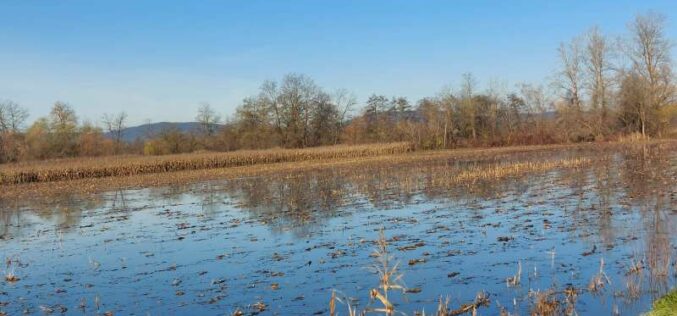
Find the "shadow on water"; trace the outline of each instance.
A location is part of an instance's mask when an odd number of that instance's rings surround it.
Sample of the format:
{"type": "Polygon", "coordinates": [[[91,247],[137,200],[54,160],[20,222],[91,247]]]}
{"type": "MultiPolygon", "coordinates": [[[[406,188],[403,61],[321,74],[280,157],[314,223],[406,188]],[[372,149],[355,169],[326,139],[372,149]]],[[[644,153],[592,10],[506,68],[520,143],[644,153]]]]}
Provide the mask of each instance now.
{"type": "Polygon", "coordinates": [[[356,306],[369,306],[368,290],[379,281],[369,269],[379,229],[384,227],[409,287],[417,290],[397,298],[396,308],[409,314],[422,309],[435,311],[439,296],[449,296],[451,305],[470,302],[478,291],[487,291],[491,302],[485,313],[496,314],[501,310],[524,315],[538,307],[538,301],[554,300],[560,311],[584,314],[636,314],[649,308],[652,300],[674,285],[677,272],[675,261],[677,234],[677,150],[659,145],[600,151],[583,150],[549,153],[508,155],[474,160],[445,160],[326,169],[168,187],[33,199],[25,201],[3,201],[0,216],[0,255],[8,258],[7,268],[21,279],[0,286],[0,310],[12,314],[64,308],[93,312],[183,314],[246,311],[254,313],[328,313],[328,301],[333,289],[347,295],[356,306]],[[589,157],[593,162],[580,168],[562,168],[496,178],[478,178],[468,182],[454,181],[455,175],[473,168],[505,166],[520,162],[567,159],[576,157],[589,157]],[[506,284],[506,279],[514,275],[520,265],[521,281],[506,284]],[[566,289],[575,290],[575,297],[558,295],[566,289]],[[603,272],[608,280],[594,279],[603,272]]]}

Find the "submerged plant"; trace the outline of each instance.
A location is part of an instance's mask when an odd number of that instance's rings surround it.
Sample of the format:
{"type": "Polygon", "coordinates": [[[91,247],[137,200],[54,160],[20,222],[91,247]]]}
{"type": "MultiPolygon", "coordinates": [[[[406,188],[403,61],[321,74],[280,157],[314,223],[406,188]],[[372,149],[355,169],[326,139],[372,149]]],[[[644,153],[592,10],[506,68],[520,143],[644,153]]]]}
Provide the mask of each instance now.
{"type": "Polygon", "coordinates": [[[604,271],[604,260],[602,257],[600,260],[600,266],[599,271],[591,280],[588,285],[588,289],[591,293],[595,293],[603,289],[606,285],[611,283],[610,279],[608,277],[604,271]]]}
{"type": "Polygon", "coordinates": [[[10,282],[15,282],[20,280],[20,278],[15,275],[13,271],[9,271],[11,272],[6,272],[5,277],[5,281],[10,282]]]}
{"type": "Polygon", "coordinates": [[[513,276],[507,278],[506,281],[508,287],[515,287],[519,285],[521,281],[521,277],[522,271],[521,261],[518,261],[518,268],[517,273],[513,276]]]}
{"type": "Polygon", "coordinates": [[[488,295],[484,292],[478,292],[473,302],[464,304],[458,309],[450,310],[448,306],[449,301],[448,297],[443,303],[441,297],[438,304],[437,316],[453,316],[462,315],[467,313],[471,313],[473,315],[477,315],[477,310],[481,307],[487,307],[491,304],[488,295]]]}
{"type": "Polygon", "coordinates": [[[5,275],[4,277],[6,282],[10,282],[11,283],[19,281],[20,279],[15,273],[15,269],[13,265],[12,266],[13,260],[7,256],[6,261],[6,266],[5,275]]]}

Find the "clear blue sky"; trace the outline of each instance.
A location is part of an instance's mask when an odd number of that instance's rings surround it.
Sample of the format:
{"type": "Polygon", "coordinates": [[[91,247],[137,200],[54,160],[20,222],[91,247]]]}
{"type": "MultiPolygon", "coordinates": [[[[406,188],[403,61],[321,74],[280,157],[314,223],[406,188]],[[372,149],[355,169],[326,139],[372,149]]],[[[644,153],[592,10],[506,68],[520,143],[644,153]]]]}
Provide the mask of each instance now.
{"type": "Polygon", "coordinates": [[[209,102],[223,114],[232,114],[243,97],[254,94],[264,79],[277,79],[289,72],[305,73],[328,90],[345,88],[354,92],[362,102],[371,93],[406,96],[411,100],[435,94],[446,86],[455,85],[463,72],[472,72],[482,85],[491,79],[502,80],[510,87],[519,82],[543,83],[553,72],[557,62],[556,47],[595,24],[611,36],[622,35],[635,13],[655,10],[668,16],[668,34],[673,40],[677,34],[677,1],[348,1],[139,1],[1,0],[0,8],[0,99],[11,99],[28,108],[32,119],[47,114],[54,101],[62,100],[71,104],[82,118],[98,120],[103,112],[127,111],[133,125],[148,119],[155,121],[191,121],[200,102],[209,102]]]}

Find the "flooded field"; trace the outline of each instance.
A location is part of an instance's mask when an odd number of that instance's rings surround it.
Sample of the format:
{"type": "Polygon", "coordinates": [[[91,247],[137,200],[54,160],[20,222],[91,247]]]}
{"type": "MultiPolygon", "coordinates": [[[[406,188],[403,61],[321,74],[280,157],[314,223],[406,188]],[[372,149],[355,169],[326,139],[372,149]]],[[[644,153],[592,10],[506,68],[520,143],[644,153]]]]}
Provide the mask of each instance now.
{"type": "Polygon", "coordinates": [[[512,314],[527,315],[537,309],[583,315],[635,315],[649,310],[652,301],[676,285],[677,273],[677,149],[673,145],[652,145],[597,151],[591,149],[505,155],[478,160],[461,159],[335,168],[157,188],[12,201],[3,201],[0,213],[0,256],[5,260],[0,291],[0,310],[8,315],[42,313],[148,315],[211,314],[329,314],[332,304],[340,315],[348,315],[348,304],[359,311],[384,308],[372,289],[381,293],[379,273],[384,256],[375,255],[381,230],[391,261],[388,268],[398,267],[391,284],[403,287],[389,290],[388,298],[397,312],[435,314],[441,297],[451,311],[482,297],[476,311],[482,315],[512,314]],[[574,159],[578,164],[554,163],[574,159]]]}

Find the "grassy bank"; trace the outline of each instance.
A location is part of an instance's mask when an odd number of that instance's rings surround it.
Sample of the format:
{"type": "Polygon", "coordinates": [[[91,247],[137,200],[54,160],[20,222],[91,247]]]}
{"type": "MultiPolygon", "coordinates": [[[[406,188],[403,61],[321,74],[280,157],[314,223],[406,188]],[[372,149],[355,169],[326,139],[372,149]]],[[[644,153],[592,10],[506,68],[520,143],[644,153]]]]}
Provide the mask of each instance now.
{"type": "Polygon", "coordinates": [[[677,289],[673,289],[673,290],[663,297],[654,302],[652,311],[647,314],[647,316],[672,316],[677,315],[677,289]]]}

